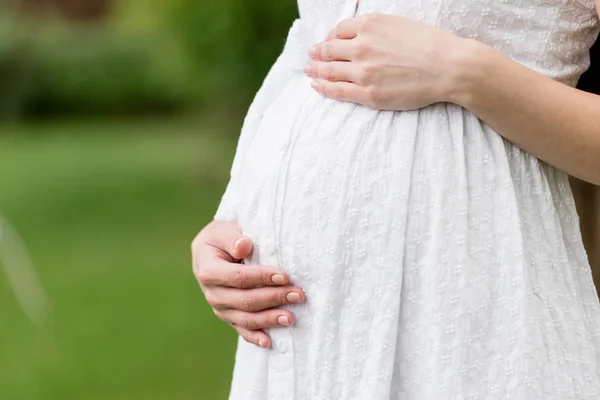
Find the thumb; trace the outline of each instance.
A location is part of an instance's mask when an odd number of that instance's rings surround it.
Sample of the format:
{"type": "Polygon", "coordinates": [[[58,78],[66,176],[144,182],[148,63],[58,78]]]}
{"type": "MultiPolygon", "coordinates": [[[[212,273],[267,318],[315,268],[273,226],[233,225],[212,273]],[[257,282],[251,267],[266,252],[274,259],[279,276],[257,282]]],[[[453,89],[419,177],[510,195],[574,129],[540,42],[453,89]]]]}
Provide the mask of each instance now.
{"type": "Polygon", "coordinates": [[[222,221],[214,220],[207,228],[205,234],[206,242],[216,248],[228,254],[233,258],[238,260],[249,256],[252,252],[253,248],[253,244],[250,238],[242,234],[236,221],[222,221]]]}

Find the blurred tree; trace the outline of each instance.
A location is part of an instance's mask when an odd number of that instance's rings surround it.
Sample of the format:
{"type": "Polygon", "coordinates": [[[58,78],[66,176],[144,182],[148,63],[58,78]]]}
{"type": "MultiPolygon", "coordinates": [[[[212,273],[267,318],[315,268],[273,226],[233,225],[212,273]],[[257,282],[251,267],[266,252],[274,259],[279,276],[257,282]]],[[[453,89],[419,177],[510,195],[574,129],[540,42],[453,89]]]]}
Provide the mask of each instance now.
{"type": "Polygon", "coordinates": [[[59,12],[68,19],[85,20],[89,21],[101,19],[109,13],[112,0],[21,0],[21,5],[25,11],[34,13],[47,12],[59,12]]]}
{"type": "MultiPolygon", "coordinates": [[[[120,30],[114,22],[116,16],[105,20],[100,24],[77,24],[69,23],[51,11],[59,3],[49,2],[49,6],[36,13],[25,12],[20,8],[1,7],[0,18],[0,43],[0,85],[4,91],[0,100],[0,119],[13,118],[23,116],[63,116],[72,114],[125,113],[145,111],[167,111],[184,108],[194,102],[190,95],[187,78],[192,73],[185,69],[184,55],[179,54],[175,36],[162,35],[160,31],[146,32],[142,35],[132,35],[120,30]]],[[[24,10],[31,10],[32,2],[24,10]]],[[[103,8],[94,8],[97,12],[103,8]]]]}
{"type": "Polygon", "coordinates": [[[236,0],[223,0],[216,2],[208,2],[199,6],[196,0],[177,0],[168,3],[168,27],[182,37],[184,46],[191,56],[196,68],[206,76],[205,89],[212,99],[222,100],[224,96],[227,102],[234,100],[246,104],[258,88],[268,70],[282,49],[289,28],[297,15],[297,6],[294,0],[277,1],[263,0],[246,1],[236,0]]]}
{"type": "Polygon", "coordinates": [[[61,9],[63,15],[86,17],[99,16],[111,9],[111,14],[99,24],[70,24],[55,18],[53,13],[38,13],[48,17],[30,24],[21,16],[15,24],[0,16],[0,29],[10,33],[0,37],[0,71],[6,72],[0,79],[1,88],[10,88],[0,100],[0,117],[20,115],[61,115],[75,113],[124,113],[147,110],[158,111],[202,106],[229,114],[242,114],[283,46],[287,31],[297,14],[295,0],[276,2],[264,1],[222,0],[218,2],[199,2],[195,0],[160,0],[150,3],[140,0],[122,0],[118,2],[103,0],[25,0],[28,9],[61,9]]]}
{"type": "Polygon", "coordinates": [[[24,32],[23,27],[19,24],[15,14],[12,9],[4,9],[0,7],[0,87],[2,90],[2,96],[0,96],[0,120],[7,117],[12,118],[19,116],[22,111],[22,105],[26,96],[28,82],[30,60],[31,44],[24,32]]]}

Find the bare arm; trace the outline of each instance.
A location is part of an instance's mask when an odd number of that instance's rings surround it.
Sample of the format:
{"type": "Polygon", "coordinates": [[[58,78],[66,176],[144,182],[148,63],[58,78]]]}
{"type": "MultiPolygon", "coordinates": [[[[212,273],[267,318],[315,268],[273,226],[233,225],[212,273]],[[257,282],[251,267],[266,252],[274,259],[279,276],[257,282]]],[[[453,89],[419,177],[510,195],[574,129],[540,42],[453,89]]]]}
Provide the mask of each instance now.
{"type": "Polygon", "coordinates": [[[578,178],[600,185],[600,96],[584,92],[557,82],[525,67],[483,44],[474,41],[465,46],[465,51],[456,59],[457,71],[461,71],[457,75],[454,93],[450,94],[450,100],[468,109],[488,124],[501,135],[538,158],[578,178]]]}
{"type": "Polygon", "coordinates": [[[540,74],[514,61],[483,43],[459,37],[449,32],[398,16],[371,14],[343,21],[330,34],[326,41],[316,44],[310,54],[313,61],[306,66],[305,73],[312,78],[315,90],[328,97],[362,104],[375,109],[398,110],[416,109],[437,102],[450,102],[459,104],[475,114],[501,135],[540,159],[584,180],[600,184],[600,97],[566,86],[540,74]]]}

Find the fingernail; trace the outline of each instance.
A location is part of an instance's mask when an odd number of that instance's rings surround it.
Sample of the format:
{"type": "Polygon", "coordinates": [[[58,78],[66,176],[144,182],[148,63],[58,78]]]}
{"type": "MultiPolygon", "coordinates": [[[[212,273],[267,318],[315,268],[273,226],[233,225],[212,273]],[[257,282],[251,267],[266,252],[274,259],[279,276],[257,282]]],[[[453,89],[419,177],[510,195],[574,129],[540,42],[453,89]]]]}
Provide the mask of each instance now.
{"type": "Polygon", "coordinates": [[[319,88],[319,84],[316,80],[312,80],[314,81],[311,81],[311,87],[316,90],[320,89],[319,88]]]}
{"type": "Polygon", "coordinates": [[[246,239],[242,237],[242,238],[237,239],[234,243],[233,249],[236,250],[237,250],[237,249],[241,243],[246,239]]]}
{"type": "Polygon", "coordinates": [[[262,348],[264,348],[264,343],[262,339],[259,339],[258,341],[258,345],[262,348]]]}
{"type": "Polygon", "coordinates": [[[309,49],[309,54],[310,58],[316,59],[315,58],[317,51],[317,47],[318,46],[314,45],[309,49]]]}
{"type": "Polygon", "coordinates": [[[301,299],[299,294],[295,292],[291,292],[286,295],[287,300],[293,303],[296,303],[300,302],[301,299]]]}
{"type": "Polygon", "coordinates": [[[303,69],[304,73],[308,76],[311,76],[312,68],[311,64],[306,64],[303,69]]]}
{"type": "Polygon", "coordinates": [[[289,326],[290,324],[289,320],[287,316],[279,316],[277,319],[277,321],[280,325],[285,326],[289,326]]]}
{"type": "Polygon", "coordinates": [[[283,275],[279,274],[274,274],[271,279],[273,283],[278,284],[276,285],[281,285],[285,284],[285,279],[283,275]]]}

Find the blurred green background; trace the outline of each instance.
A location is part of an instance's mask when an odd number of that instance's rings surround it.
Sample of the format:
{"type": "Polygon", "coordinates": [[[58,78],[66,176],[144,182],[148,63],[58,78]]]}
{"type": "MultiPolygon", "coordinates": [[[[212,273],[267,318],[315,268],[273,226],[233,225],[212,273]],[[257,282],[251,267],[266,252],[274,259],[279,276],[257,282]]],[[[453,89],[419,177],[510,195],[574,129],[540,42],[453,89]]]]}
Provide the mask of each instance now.
{"type": "Polygon", "coordinates": [[[23,239],[49,300],[49,314],[41,324],[32,323],[21,309],[6,274],[0,272],[0,399],[55,400],[226,399],[235,349],[235,332],[214,318],[192,276],[189,245],[194,235],[210,220],[224,188],[244,113],[267,71],[281,49],[287,29],[297,14],[295,1],[243,0],[163,0],[151,2],[136,0],[28,0],[2,4],[0,12],[0,214],[13,225],[23,239]]]}

